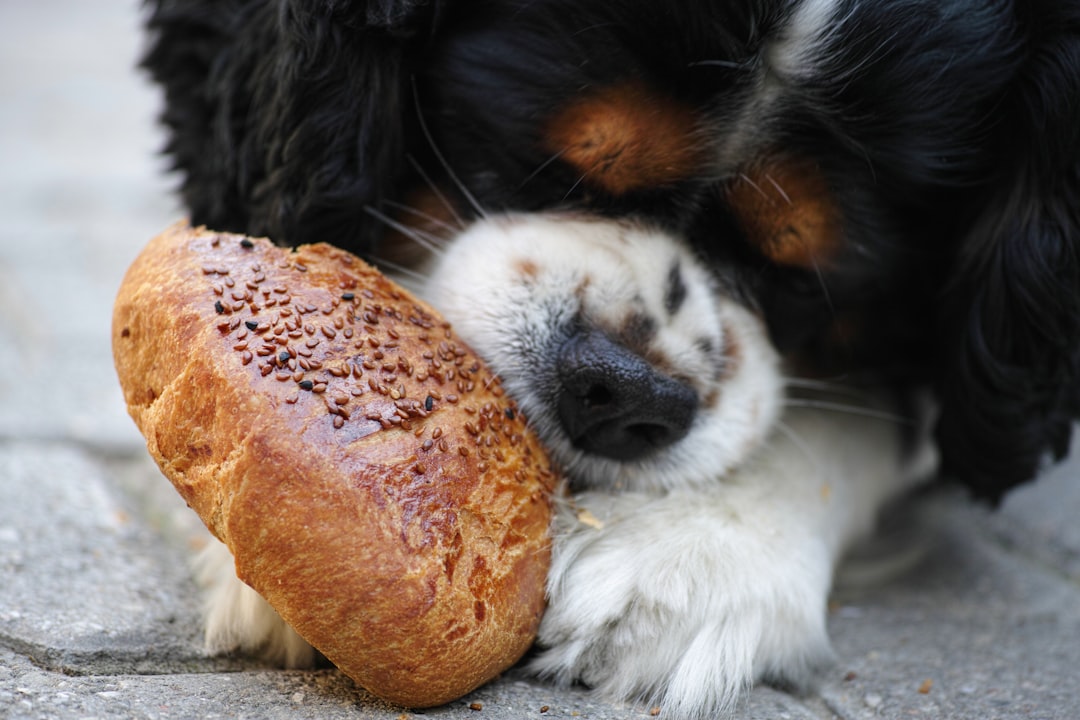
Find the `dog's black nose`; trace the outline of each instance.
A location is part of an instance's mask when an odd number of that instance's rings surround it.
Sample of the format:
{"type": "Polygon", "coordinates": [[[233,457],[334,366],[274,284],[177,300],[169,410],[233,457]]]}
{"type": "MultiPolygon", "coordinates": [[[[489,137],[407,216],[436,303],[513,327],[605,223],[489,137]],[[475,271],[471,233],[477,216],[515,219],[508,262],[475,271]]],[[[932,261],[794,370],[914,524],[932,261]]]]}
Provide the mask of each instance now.
{"type": "Polygon", "coordinates": [[[673,443],[685,436],[691,426],[698,402],[697,393],[689,386],[659,372],[643,358],[598,330],[585,330],[571,336],[560,349],[559,359],[560,394],[558,398],[559,417],[573,444],[581,450],[617,460],[634,460],[673,443]]]}

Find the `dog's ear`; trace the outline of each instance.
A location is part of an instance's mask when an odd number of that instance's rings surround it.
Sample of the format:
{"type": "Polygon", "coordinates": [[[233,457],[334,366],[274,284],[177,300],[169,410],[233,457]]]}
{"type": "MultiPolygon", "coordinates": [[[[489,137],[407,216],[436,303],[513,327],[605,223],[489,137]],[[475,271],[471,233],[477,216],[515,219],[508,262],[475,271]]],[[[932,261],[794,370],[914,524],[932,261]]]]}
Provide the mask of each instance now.
{"type": "Polygon", "coordinates": [[[360,252],[370,250],[379,229],[364,208],[378,205],[400,179],[405,161],[405,134],[413,108],[408,61],[415,45],[422,45],[432,32],[443,4],[440,0],[264,0],[240,3],[211,0],[151,0],[151,44],[143,64],[165,88],[167,101],[163,119],[173,132],[167,149],[185,176],[182,191],[195,223],[268,237],[290,246],[324,239],[360,252]]]}
{"type": "MultiPolygon", "coordinates": [[[[1021,68],[1012,96],[1004,103],[999,152],[1002,173],[993,195],[982,199],[970,231],[959,251],[952,284],[945,295],[939,335],[945,359],[938,385],[943,408],[938,431],[946,472],[962,480],[979,496],[996,502],[1010,488],[1035,476],[1050,452],[1058,460],[1067,453],[1073,420],[1080,412],[1080,101],[1080,36],[1073,30],[1047,36],[1021,68]]],[[[1057,26],[1076,28],[1079,16],[1057,26]]]]}
{"type": "Polygon", "coordinates": [[[365,208],[378,207],[400,180],[406,156],[405,135],[413,109],[409,62],[414,43],[422,43],[431,31],[440,4],[421,0],[322,0],[284,0],[280,5],[276,57],[266,57],[254,105],[260,115],[254,135],[266,173],[251,190],[253,221],[265,223],[261,230],[278,241],[293,245],[326,239],[359,252],[370,252],[380,228],[365,208]]]}

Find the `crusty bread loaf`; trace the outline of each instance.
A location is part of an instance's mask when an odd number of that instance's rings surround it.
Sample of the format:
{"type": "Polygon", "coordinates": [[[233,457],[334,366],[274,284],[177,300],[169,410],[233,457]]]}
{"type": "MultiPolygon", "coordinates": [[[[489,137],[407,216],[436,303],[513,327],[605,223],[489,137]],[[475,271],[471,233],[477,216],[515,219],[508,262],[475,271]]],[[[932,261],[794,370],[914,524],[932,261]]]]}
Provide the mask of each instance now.
{"type": "Polygon", "coordinates": [[[287,251],[261,240],[178,225],[153,239],[129,269],[116,301],[113,322],[114,358],[129,410],[160,468],[209,528],[233,552],[239,577],[259,592],[297,632],[372,694],[413,708],[441,704],[463,695],[511,665],[529,647],[542,612],[549,548],[547,534],[555,477],[542,450],[494,376],[432,310],[355,257],[324,243],[287,251]]]}

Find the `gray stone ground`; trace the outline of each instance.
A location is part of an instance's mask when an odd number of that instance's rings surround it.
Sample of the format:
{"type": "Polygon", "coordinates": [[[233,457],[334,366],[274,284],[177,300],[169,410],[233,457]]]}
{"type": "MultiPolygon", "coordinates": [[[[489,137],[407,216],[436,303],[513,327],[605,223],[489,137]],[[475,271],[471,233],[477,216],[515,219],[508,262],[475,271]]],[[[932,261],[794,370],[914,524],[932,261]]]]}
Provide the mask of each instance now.
{"type": "MultiPolygon", "coordinates": [[[[164,718],[168,717],[399,718],[403,711],[373,703],[336,671],[282,672],[245,658],[209,658],[200,650],[196,591],[188,565],[189,547],[200,536],[198,523],[146,458],[141,439],[125,413],[111,363],[108,329],[113,294],[127,265],[144,242],[179,215],[155,151],[162,141],[153,121],[157,96],[132,68],[139,44],[135,0],[0,0],[0,718],[164,718]]],[[[942,500],[922,520],[927,551],[909,570],[884,581],[838,592],[830,620],[837,658],[816,694],[801,698],[763,687],[751,693],[738,718],[1080,718],[1080,542],[1079,458],[1048,473],[1039,483],[1014,494],[1000,513],[990,514],[954,498],[942,500]]],[[[580,690],[559,690],[512,673],[448,707],[404,715],[449,718],[649,718],[649,708],[604,704],[580,690]]]]}

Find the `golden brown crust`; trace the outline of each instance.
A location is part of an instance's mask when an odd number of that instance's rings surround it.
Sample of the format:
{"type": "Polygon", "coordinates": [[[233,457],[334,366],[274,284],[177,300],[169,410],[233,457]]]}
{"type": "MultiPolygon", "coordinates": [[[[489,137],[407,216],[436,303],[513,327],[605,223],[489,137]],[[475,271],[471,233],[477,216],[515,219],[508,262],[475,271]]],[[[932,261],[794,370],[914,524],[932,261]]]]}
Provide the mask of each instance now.
{"type": "Polygon", "coordinates": [[[433,311],[355,257],[322,243],[289,251],[260,240],[178,225],[152,240],[127,273],[116,302],[113,321],[114,358],[129,410],[161,469],[216,536],[233,550],[239,576],[263,595],[300,634],[369,691],[392,702],[418,707],[442,704],[463,695],[508,667],[529,647],[541,614],[549,551],[550,496],[555,482],[548,460],[494,376],[433,311]]]}

